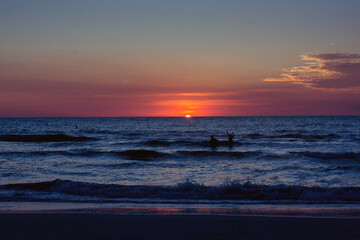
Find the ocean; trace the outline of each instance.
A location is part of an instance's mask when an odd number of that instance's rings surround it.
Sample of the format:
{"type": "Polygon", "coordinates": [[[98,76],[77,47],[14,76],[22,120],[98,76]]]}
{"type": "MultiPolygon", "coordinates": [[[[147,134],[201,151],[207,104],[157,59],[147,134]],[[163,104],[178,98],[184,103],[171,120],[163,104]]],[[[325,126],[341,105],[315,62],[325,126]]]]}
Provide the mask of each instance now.
{"type": "Polygon", "coordinates": [[[360,217],[360,116],[337,117],[228,117],[150,118],[0,118],[0,212],[67,209],[105,209],[116,212],[167,213],[171,212],[221,214],[277,214],[285,212],[289,214],[335,214],[360,217]],[[226,131],[235,135],[233,144],[229,144],[226,131]],[[209,140],[212,135],[219,141],[214,147],[209,140]]]}

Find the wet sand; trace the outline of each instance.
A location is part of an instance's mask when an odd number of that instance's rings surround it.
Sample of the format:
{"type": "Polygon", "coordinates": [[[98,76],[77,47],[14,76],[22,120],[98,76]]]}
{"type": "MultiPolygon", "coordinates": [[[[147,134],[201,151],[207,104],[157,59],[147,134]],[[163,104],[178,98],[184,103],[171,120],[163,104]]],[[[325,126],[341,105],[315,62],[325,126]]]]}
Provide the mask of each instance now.
{"type": "Polygon", "coordinates": [[[27,239],[63,239],[99,239],[103,240],[118,239],[319,239],[360,239],[360,219],[322,218],[301,218],[279,217],[225,216],[187,215],[132,215],[98,214],[60,213],[18,213],[14,214],[0,214],[0,239],[4,240],[27,239]]]}

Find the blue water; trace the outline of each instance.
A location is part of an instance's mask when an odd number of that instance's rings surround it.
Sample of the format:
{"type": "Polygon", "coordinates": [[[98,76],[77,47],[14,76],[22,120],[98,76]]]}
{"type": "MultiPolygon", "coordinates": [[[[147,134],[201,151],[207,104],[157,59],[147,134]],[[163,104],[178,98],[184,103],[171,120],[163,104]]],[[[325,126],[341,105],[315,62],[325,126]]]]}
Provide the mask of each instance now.
{"type": "Polygon", "coordinates": [[[343,203],[360,204],[360,117],[217,117],[205,118],[6,118],[0,119],[0,202],[9,202],[147,203],[195,204],[283,203],[343,203]],[[234,143],[231,147],[227,141],[226,130],[235,134],[234,143]],[[212,147],[209,141],[212,134],[220,141],[216,147],[212,147]]]}

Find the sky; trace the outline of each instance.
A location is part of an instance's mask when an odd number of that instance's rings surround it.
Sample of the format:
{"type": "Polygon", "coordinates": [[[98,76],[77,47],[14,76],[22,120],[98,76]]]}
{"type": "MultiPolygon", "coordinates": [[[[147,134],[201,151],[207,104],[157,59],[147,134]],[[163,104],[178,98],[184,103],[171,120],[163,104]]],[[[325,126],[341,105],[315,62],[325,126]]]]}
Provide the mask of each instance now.
{"type": "Polygon", "coordinates": [[[103,117],[153,116],[254,116],[351,115],[360,115],[360,0],[256,0],[181,0],[65,0],[61,1],[43,0],[0,0],[0,117],[103,117]]]}

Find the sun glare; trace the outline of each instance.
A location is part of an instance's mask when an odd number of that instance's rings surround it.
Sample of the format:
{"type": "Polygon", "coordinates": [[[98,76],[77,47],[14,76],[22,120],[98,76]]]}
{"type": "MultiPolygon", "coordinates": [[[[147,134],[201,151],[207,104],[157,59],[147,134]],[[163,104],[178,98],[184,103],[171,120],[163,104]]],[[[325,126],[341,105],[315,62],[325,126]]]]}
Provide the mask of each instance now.
{"type": "Polygon", "coordinates": [[[191,118],[191,115],[187,115],[184,117],[188,118],[191,118]]]}

